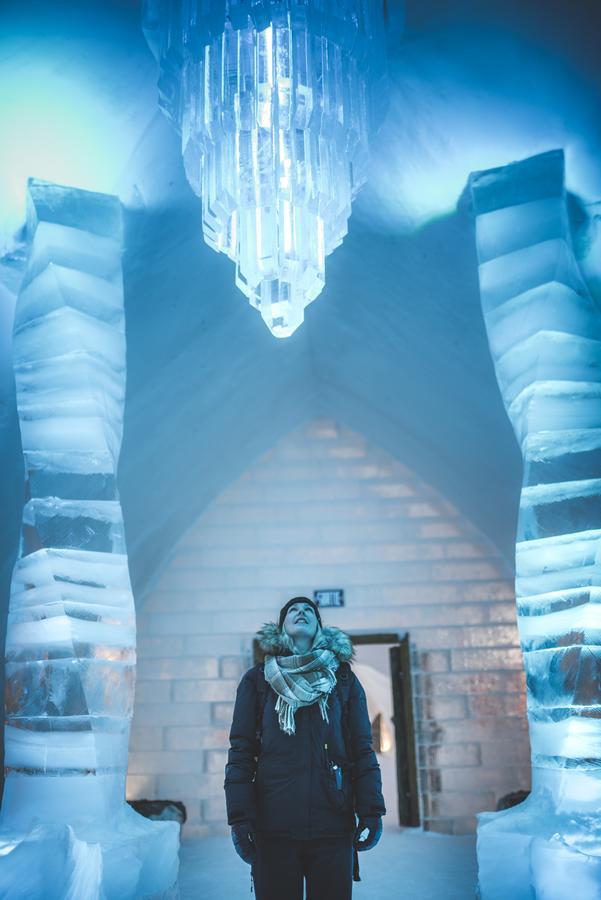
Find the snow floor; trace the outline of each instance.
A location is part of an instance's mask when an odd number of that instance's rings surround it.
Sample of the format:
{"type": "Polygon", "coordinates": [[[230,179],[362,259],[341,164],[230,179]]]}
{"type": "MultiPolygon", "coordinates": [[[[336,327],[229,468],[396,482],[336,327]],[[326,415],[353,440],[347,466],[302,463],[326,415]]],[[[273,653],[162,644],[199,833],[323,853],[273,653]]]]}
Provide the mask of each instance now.
{"type": "MultiPolygon", "coordinates": [[[[372,850],[359,854],[361,882],[354,883],[353,900],[460,900],[474,900],[477,868],[474,836],[446,836],[414,829],[385,829],[379,844],[372,850]]],[[[180,900],[237,900],[242,897],[254,900],[255,895],[250,892],[250,868],[239,859],[228,835],[182,840],[180,852],[180,900]]]]}

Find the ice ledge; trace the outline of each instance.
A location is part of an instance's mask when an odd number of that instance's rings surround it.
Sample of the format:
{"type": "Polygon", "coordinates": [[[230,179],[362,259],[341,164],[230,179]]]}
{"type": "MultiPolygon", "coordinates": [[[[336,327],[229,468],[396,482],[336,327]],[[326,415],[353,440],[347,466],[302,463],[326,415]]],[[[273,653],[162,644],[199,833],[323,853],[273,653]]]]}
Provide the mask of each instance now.
{"type": "Polygon", "coordinates": [[[85,837],[85,829],[65,824],[35,824],[28,833],[3,832],[0,841],[0,896],[5,900],[20,900],[24,897],[42,897],[46,900],[121,900],[125,897],[134,897],[138,900],[177,900],[179,893],[177,885],[178,865],[179,824],[175,822],[158,822],[145,819],[126,806],[121,816],[103,829],[96,828],[93,836],[85,837]]]}

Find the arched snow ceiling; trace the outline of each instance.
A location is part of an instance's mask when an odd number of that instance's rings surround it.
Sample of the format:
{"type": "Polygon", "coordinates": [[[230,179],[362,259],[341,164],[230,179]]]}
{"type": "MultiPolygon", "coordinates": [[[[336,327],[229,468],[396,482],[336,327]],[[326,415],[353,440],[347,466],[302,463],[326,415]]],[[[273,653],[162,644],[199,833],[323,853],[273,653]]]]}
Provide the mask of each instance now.
{"type": "MultiPolygon", "coordinates": [[[[286,342],[274,339],[234,286],[232,264],[202,244],[199,205],[183,176],[177,136],[156,108],[156,67],[141,35],[135,2],[41,3],[5,0],[0,11],[0,76],[5,96],[0,102],[0,130],[11,137],[0,149],[0,194],[9,199],[0,217],[0,246],[10,250],[10,233],[20,224],[22,181],[28,174],[84,188],[118,193],[126,208],[125,286],[128,346],[128,392],[120,480],[134,582],[140,595],[159,569],[179,536],[223,486],[286,432],[314,414],[338,418],[406,463],[459,507],[511,561],[519,484],[519,455],[497,391],[480,312],[472,222],[463,190],[469,173],[562,146],[566,149],[568,187],[583,205],[601,198],[600,20],[597,1],[407,0],[405,33],[392,58],[392,97],[388,117],[374,146],[371,182],[356,203],[348,238],[327,261],[327,287],[307,311],[305,324],[286,342]]],[[[5,560],[13,551],[20,511],[14,476],[20,461],[10,396],[4,407],[5,560]]]]}

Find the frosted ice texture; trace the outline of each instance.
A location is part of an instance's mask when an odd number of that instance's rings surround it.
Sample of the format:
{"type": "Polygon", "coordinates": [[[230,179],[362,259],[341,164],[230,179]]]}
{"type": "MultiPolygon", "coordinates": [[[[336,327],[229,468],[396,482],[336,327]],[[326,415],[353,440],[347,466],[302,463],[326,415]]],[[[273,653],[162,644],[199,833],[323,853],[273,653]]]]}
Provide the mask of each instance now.
{"type": "Polygon", "coordinates": [[[480,889],[483,900],[519,900],[528,898],[600,900],[601,888],[601,310],[587,288],[573,251],[564,184],[564,154],[557,150],[508,167],[472,174],[482,307],[499,386],[523,456],[523,477],[516,545],[516,588],[518,623],[526,673],[533,779],[531,796],[518,807],[499,813],[480,815],[478,846],[480,889]]]}
{"type": "Polygon", "coordinates": [[[325,282],[325,258],[345,237],[353,198],[366,178],[369,133],[383,85],[385,50],[382,4],[377,0],[263,0],[190,0],[147,0],[145,7],[145,33],[160,57],[160,104],[181,132],[187,179],[202,199],[203,234],[208,245],[226,254],[236,263],[236,284],[258,310],[274,335],[288,337],[303,321],[304,309],[322,290],[325,282]]]}
{"type": "Polygon", "coordinates": [[[31,180],[29,188],[29,260],[16,308],[13,354],[19,416],[27,482],[20,555],[13,572],[6,644],[5,788],[0,823],[0,896],[5,899],[28,897],[98,900],[170,896],[177,877],[178,824],[149,822],[125,804],[125,780],[135,677],[135,611],[128,570],[121,511],[115,479],[121,442],[125,380],[125,341],[121,263],[122,225],[118,199],[31,180]]]}

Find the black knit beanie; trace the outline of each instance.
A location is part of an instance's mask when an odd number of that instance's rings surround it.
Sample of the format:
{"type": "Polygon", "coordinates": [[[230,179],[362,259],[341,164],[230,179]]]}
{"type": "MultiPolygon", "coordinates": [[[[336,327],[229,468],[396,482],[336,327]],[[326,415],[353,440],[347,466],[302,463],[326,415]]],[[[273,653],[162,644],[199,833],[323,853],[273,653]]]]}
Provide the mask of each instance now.
{"type": "Polygon", "coordinates": [[[322,627],[321,617],[318,606],[311,600],[306,597],[295,597],[288,601],[282,608],[279,615],[279,627],[282,628],[284,620],[289,609],[294,603],[307,603],[312,606],[315,612],[319,626],[322,627]]]}

